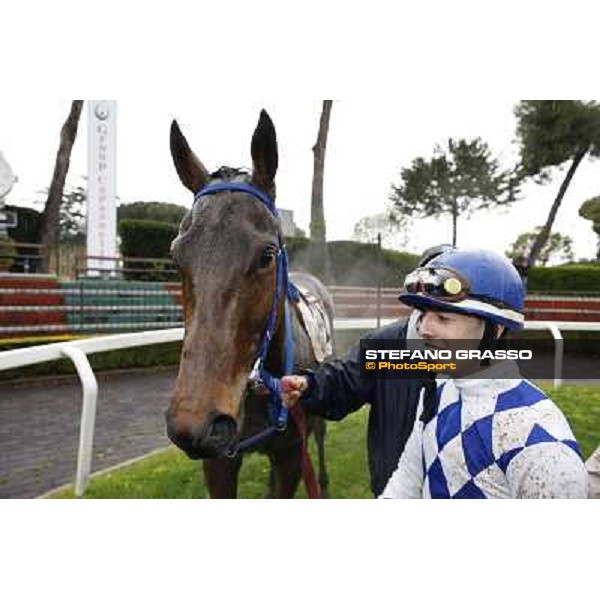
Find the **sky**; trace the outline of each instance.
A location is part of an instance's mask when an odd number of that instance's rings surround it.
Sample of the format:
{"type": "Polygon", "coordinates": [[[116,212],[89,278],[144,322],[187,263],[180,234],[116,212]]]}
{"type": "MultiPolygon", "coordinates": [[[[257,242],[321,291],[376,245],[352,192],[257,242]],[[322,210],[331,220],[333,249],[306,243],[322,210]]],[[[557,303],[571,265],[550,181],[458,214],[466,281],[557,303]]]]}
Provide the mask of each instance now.
{"type": "MultiPolygon", "coordinates": [[[[322,100],[230,100],[211,96],[207,98],[129,97],[117,101],[117,193],[121,203],[140,201],[165,201],[190,206],[191,196],[179,182],[169,152],[168,136],[171,119],[177,119],[192,148],[211,171],[222,165],[251,167],[250,142],[261,108],[265,108],[273,120],[277,133],[280,159],[277,177],[277,205],[293,211],[297,225],[309,232],[313,156],[322,100]]],[[[518,157],[513,110],[519,99],[450,98],[441,103],[432,95],[425,97],[334,100],[326,156],[324,198],[328,240],[351,239],[357,220],[386,210],[391,183],[398,182],[400,170],[418,156],[429,157],[435,146],[450,137],[482,137],[503,166],[511,167],[518,157]]],[[[19,178],[6,202],[34,206],[33,201],[50,182],[61,127],[69,108],[69,100],[3,96],[0,100],[0,149],[19,178]]],[[[565,172],[557,168],[549,185],[527,184],[523,190],[523,199],[509,208],[476,213],[471,219],[460,218],[458,226],[458,244],[465,247],[486,247],[503,253],[517,236],[543,223],[565,172]]],[[[588,160],[581,164],[560,209],[553,230],[573,237],[576,258],[594,258],[597,242],[590,223],[577,215],[581,202],[600,193],[600,162],[588,160]]],[[[435,244],[451,241],[451,222],[449,217],[414,220],[409,230],[406,251],[419,252],[435,244]]],[[[87,105],[83,111],[77,140],[74,147],[67,185],[83,185],[87,167],[87,105]]]]}

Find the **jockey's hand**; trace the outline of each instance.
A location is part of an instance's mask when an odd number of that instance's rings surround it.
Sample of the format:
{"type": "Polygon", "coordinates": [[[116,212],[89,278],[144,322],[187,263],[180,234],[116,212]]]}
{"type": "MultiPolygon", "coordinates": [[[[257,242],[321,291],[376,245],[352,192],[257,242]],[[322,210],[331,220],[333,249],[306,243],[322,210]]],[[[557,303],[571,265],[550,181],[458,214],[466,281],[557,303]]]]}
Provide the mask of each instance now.
{"type": "Polygon", "coordinates": [[[308,386],[307,378],[303,376],[293,375],[281,377],[282,400],[287,408],[292,408],[297,403],[301,396],[308,386]]]}

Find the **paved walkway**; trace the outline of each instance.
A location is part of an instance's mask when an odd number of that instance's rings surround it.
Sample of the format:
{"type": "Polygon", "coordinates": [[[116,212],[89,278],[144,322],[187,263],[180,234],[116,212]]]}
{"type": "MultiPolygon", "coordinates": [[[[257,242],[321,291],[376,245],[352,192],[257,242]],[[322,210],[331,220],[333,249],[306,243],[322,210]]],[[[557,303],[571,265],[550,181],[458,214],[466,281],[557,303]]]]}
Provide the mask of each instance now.
{"type": "MultiPolygon", "coordinates": [[[[60,485],[74,481],[76,468],[81,408],[81,387],[77,379],[13,385],[0,384],[0,498],[29,498],[36,497],[60,485]]],[[[92,471],[98,471],[168,445],[163,414],[168,405],[176,372],[174,368],[167,370],[109,374],[98,374],[99,385],[92,471]]]]}

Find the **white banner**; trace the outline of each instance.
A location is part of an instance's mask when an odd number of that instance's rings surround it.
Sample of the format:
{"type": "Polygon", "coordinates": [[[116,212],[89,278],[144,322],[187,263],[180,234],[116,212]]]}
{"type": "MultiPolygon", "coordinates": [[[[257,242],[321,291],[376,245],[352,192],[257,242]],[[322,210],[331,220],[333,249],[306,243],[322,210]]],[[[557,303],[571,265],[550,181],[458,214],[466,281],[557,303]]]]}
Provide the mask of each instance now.
{"type": "Polygon", "coordinates": [[[95,276],[102,274],[110,275],[117,266],[116,260],[108,260],[118,257],[117,238],[116,193],[116,101],[108,100],[89,100],[88,105],[88,178],[87,201],[87,251],[88,259],[87,263],[88,275],[95,276]]]}

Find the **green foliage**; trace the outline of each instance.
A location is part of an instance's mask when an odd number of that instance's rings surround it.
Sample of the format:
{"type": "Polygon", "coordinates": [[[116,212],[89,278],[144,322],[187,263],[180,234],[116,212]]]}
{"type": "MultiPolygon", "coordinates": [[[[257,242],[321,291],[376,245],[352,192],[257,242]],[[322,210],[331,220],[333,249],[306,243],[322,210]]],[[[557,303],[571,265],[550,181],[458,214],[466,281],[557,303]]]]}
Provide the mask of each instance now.
{"type": "Polygon", "coordinates": [[[15,243],[10,237],[5,239],[0,239],[0,272],[9,271],[14,264],[18,254],[15,243]]]}
{"type": "Polygon", "coordinates": [[[600,226],[600,196],[599,196],[589,199],[582,204],[579,210],[579,215],[585,219],[593,221],[595,230],[596,232],[596,228],[600,226]]]}
{"type": "MultiPolygon", "coordinates": [[[[379,281],[384,287],[399,287],[405,275],[417,265],[419,257],[413,254],[383,249],[380,268],[378,268],[378,249],[376,244],[364,244],[352,241],[335,241],[327,243],[330,263],[330,279],[325,278],[325,283],[340,285],[376,286],[379,281]]],[[[311,241],[303,238],[287,238],[286,243],[290,260],[290,265],[293,270],[300,270],[311,271],[310,253],[311,241]]]]}
{"type": "MultiPolygon", "coordinates": [[[[574,260],[574,254],[572,246],[573,242],[571,238],[556,232],[550,235],[539,254],[538,260],[544,267],[550,259],[569,261],[574,260]]],[[[520,234],[506,253],[508,257],[514,260],[518,260],[528,256],[535,241],[539,235],[542,227],[537,227],[534,231],[520,234]]]]}
{"type": "Polygon", "coordinates": [[[312,257],[311,250],[314,243],[310,238],[289,237],[291,238],[286,238],[285,242],[288,254],[290,270],[297,270],[311,272],[311,259],[312,257]]]}
{"type": "Polygon", "coordinates": [[[520,177],[532,177],[540,183],[549,182],[551,169],[568,161],[571,162],[547,216],[546,223],[532,246],[527,262],[531,266],[535,263],[550,231],[561,203],[581,162],[586,155],[596,157],[600,156],[600,106],[594,102],[547,100],[523,101],[514,109],[517,120],[517,133],[520,145],[520,177]]]}
{"type": "Polygon", "coordinates": [[[9,236],[17,242],[28,243],[37,243],[39,240],[39,236],[41,221],[41,213],[35,209],[11,205],[6,205],[6,211],[17,212],[17,227],[8,230],[9,236]]]}
{"type": "Polygon", "coordinates": [[[408,273],[416,267],[419,257],[413,254],[385,249],[382,250],[381,265],[378,269],[378,249],[376,244],[359,244],[347,241],[337,241],[328,243],[334,279],[337,285],[377,285],[378,281],[385,287],[399,287],[408,273]]]}
{"type": "Polygon", "coordinates": [[[501,170],[497,161],[492,156],[487,144],[477,137],[471,141],[449,139],[446,147],[437,147],[432,158],[428,160],[421,157],[414,159],[410,168],[402,168],[400,185],[392,185],[390,198],[399,214],[422,218],[452,213],[457,219],[461,214],[469,215],[478,210],[512,203],[517,199],[518,189],[517,182],[510,172],[501,170]]]}
{"type": "MultiPolygon", "coordinates": [[[[181,351],[181,342],[166,343],[93,354],[89,355],[90,363],[95,372],[142,368],[164,367],[178,364],[181,351]]],[[[62,360],[8,370],[0,371],[0,381],[25,380],[38,377],[69,375],[75,375],[76,371],[70,359],[62,360]]],[[[26,340],[11,340],[7,343],[0,342],[0,351],[24,347],[28,347],[56,341],[67,341],[78,338],[65,336],[64,339],[27,338],[26,340]]]]}
{"type": "Polygon", "coordinates": [[[62,335],[50,336],[16,338],[10,338],[0,339],[0,352],[6,350],[11,350],[21,348],[25,348],[45,344],[73,341],[74,340],[83,338],[85,336],[78,336],[67,334],[62,335]]]}
{"type": "MultiPolygon", "coordinates": [[[[83,186],[79,185],[73,188],[64,188],[61,203],[59,209],[59,238],[60,242],[77,243],[82,242],[85,238],[85,226],[87,207],[87,191],[83,186]]],[[[30,240],[34,243],[40,243],[41,225],[42,213],[38,213],[39,217],[37,218],[36,233],[35,239],[30,240]]],[[[34,203],[39,204],[46,201],[38,199],[34,203]]],[[[49,191],[47,187],[44,192],[46,198],[49,191]]]]}
{"type": "Polygon", "coordinates": [[[310,226],[311,238],[313,241],[324,240],[326,235],[326,227],[325,220],[322,218],[318,219],[314,218],[311,222],[310,226]]]}
{"type": "Polygon", "coordinates": [[[593,230],[598,236],[598,247],[597,258],[600,259],[600,196],[589,199],[583,203],[579,210],[579,214],[584,218],[592,221],[593,230]]]}
{"type": "Polygon", "coordinates": [[[561,408],[570,424],[581,449],[583,455],[586,460],[600,443],[600,386],[564,385],[558,389],[554,389],[550,386],[542,386],[549,397],[561,408]]]}
{"type": "Polygon", "coordinates": [[[530,269],[528,273],[527,287],[529,292],[541,291],[564,292],[600,292],[600,270],[596,266],[582,265],[575,265],[551,267],[535,267],[530,269]]]}
{"type": "Polygon", "coordinates": [[[79,242],[85,240],[85,233],[84,229],[85,225],[87,192],[82,186],[76,186],[78,187],[64,191],[59,213],[59,240],[66,242],[79,242]]]}
{"type": "Polygon", "coordinates": [[[179,281],[179,275],[171,262],[163,262],[170,259],[170,249],[172,241],[178,234],[178,225],[156,221],[132,220],[123,220],[117,225],[121,239],[121,252],[124,257],[133,259],[138,258],[151,259],[158,259],[154,261],[125,260],[124,265],[126,278],[130,280],[149,281],[179,281]]]}
{"type": "Polygon", "coordinates": [[[123,204],[117,208],[117,218],[118,222],[129,220],[137,220],[163,222],[178,226],[188,211],[185,207],[171,203],[159,202],[133,202],[135,203],[123,204]]]}
{"type": "Polygon", "coordinates": [[[305,251],[306,252],[311,242],[309,238],[303,237],[286,237],[285,240],[285,244],[290,258],[302,255],[305,251]]]}
{"type": "Polygon", "coordinates": [[[333,281],[333,276],[331,266],[330,255],[329,248],[323,237],[317,238],[313,237],[307,249],[308,255],[307,270],[315,276],[325,282],[333,281]]]}
{"type": "Polygon", "coordinates": [[[121,238],[121,251],[124,256],[137,257],[169,258],[170,246],[173,239],[177,236],[178,228],[176,225],[164,222],[144,220],[124,220],[119,223],[118,227],[121,238]]]}
{"type": "Polygon", "coordinates": [[[538,176],[540,181],[547,181],[549,177],[548,168],[559,165],[574,158],[579,151],[589,151],[592,156],[600,156],[600,108],[597,103],[568,100],[530,100],[520,102],[515,109],[515,115],[517,119],[517,133],[520,144],[521,164],[522,176],[538,176]]]}

